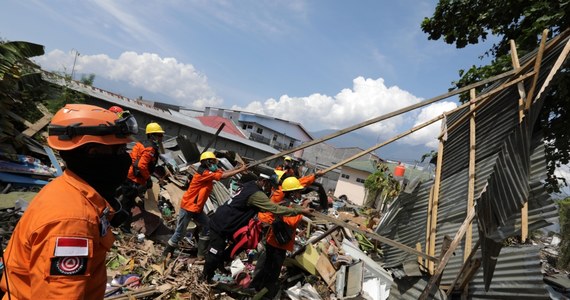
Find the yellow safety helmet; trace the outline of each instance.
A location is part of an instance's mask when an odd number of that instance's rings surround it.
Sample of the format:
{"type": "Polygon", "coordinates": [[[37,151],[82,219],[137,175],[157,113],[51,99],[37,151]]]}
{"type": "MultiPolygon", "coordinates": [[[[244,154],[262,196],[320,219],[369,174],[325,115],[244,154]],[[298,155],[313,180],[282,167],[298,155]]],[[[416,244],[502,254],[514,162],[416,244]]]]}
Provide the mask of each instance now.
{"type": "Polygon", "coordinates": [[[277,182],[279,182],[280,181],[282,177],[285,172],[286,171],[280,170],[274,170],[274,171],[277,176],[277,182]]]}
{"type": "Polygon", "coordinates": [[[208,159],[215,159],[217,162],[217,159],[214,153],[209,151],[207,151],[203,153],[200,156],[200,161],[202,161],[208,159]]]}
{"type": "Polygon", "coordinates": [[[147,124],[146,129],[146,134],[159,133],[163,134],[165,133],[164,131],[159,124],[155,122],[150,122],[152,123],[147,124]]]}
{"type": "Polygon", "coordinates": [[[285,156],[284,159],[286,161],[292,161],[292,158],[289,156],[285,156]]]}
{"type": "Polygon", "coordinates": [[[286,192],[289,191],[301,190],[304,189],[304,185],[303,187],[300,182],[297,178],[293,177],[289,177],[285,179],[282,184],[282,191],[286,192]]]}

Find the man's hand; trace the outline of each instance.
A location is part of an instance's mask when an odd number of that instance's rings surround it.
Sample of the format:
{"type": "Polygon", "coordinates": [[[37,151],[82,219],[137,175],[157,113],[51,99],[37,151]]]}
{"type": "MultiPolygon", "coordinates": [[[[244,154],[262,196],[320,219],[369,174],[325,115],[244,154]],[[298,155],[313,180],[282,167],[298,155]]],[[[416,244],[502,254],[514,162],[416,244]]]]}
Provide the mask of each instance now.
{"type": "Polygon", "coordinates": [[[314,209],[310,208],[304,208],[301,210],[301,214],[309,216],[314,212],[314,209]]]}
{"type": "Polygon", "coordinates": [[[324,176],[325,173],[321,170],[320,170],[316,172],[315,171],[315,176],[316,178],[324,176]]]}

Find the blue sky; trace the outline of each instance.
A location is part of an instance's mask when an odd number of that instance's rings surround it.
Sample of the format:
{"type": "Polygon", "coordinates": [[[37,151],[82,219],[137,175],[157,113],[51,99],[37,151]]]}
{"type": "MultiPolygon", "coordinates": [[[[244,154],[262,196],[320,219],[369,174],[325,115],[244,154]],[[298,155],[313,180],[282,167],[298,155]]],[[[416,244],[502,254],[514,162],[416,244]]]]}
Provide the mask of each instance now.
{"type": "MultiPolygon", "coordinates": [[[[278,1],[206,1],[202,0],[174,1],[76,1],[68,0],[38,1],[4,0],[0,12],[0,37],[6,40],[24,40],[45,45],[46,55],[35,60],[46,69],[71,73],[76,51],[80,53],[75,64],[75,74],[96,73],[95,85],[134,98],[141,95],[145,98],[199,109],[208,106],[243,109],[300,122],[307,130],[340,129],[447,92],[459,69],[484,63],[478,58],[491,46],[489,41],[463,49],[457,49],[440,41],[429,41],[420,28],[421,21],[432,14],[437,1],[408,0],[392,1],[304,1],[298,0],[278,1]]],[[[454,99],[365,128],[364,130],[379,141],[390,137],[455,106],[454,99]]],[[[437,124],[403,141],[412,145],[436,146],[437,124]]]]}

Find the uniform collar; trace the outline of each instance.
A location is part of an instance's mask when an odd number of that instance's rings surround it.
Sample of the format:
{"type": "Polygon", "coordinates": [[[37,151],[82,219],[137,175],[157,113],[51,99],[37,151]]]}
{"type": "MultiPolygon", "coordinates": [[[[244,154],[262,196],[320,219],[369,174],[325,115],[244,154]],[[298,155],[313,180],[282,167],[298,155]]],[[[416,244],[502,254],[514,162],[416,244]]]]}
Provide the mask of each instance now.
{"type": "Polygon", "coordinates": [[[92,187],[88,183],[82,179],[75,173],[68,169],[61,175],[62,179],[79,191],[82,195],[99,209],[103,210],[105,207],[109,206],[106,200],[92,187]]]}

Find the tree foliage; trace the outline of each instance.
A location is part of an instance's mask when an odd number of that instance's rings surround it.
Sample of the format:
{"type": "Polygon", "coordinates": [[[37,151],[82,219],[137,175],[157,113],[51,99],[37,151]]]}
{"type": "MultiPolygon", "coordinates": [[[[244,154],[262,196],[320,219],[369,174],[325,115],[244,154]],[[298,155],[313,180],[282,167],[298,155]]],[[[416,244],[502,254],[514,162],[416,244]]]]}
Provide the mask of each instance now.
{"type": "MultiPolygon", "coordinates": [[[[456,89],[512,69],[509,40],[516,40],[518,56],[522,56],[538,47],[543,29],[549,29],[549,38],[556,35],[570,26],[570,0],[542,0],[538,1],[518,0],[440,0],[432,17],[423,20],[421,27],[431,40],[443,39],[446,43],[453,44],[458,48],[485,41],[490,34],[497,36],[501,39],[484,54],[493,58],[492,64],[483,66],[472,66],[466,70],[459,70],[460,79],[453,82],[451,90],[456,89]]],[[[569,63],[565,62],[558,76],[551,82],[551,88],[546,96],[539,125],[544,129],[548,175],[547,188],[551,191],[559,191],[559,182],[554,175],[555,168],[563,164],[568,164],[570,160],[570,136],[568,128],[570,120],[570,74],[569,63]]],[[[468,100],[468,95],[461,95],[462,101],[468,100]]]]}
{"type": "Polygon", "coordinates": [[[364,183],[365,188],[368,192],[368,197],[364,206],[366,207],[373,208],[375,203],[379,200],[378,206],[383,212],[385,208],[399,193],[400,189],[399,182],[394,179],[385,165],[379,164],[376,172],[368,176],[364,183]]]}

